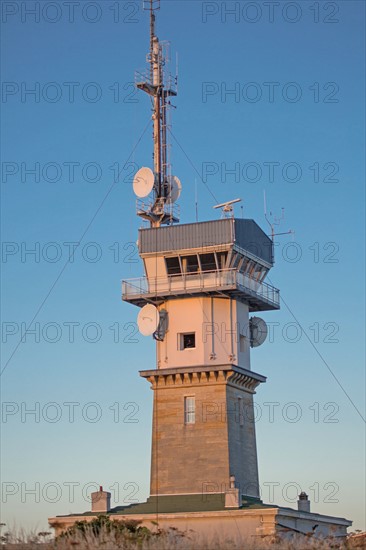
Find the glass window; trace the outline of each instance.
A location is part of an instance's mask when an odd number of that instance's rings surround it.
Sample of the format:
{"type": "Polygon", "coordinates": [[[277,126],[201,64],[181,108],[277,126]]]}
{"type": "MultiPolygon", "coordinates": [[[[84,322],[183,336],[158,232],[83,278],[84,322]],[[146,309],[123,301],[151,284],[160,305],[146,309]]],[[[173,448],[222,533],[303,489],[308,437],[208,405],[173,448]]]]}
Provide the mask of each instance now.
{"type": "Polygon", "coordinates": [[[212,254],[200,254],[200,260],[202,271],[214,271],[217,269],[216,264],[215,256],[213,252],[212,254]]]}
{"type": "Polygon", "coordinates": [[[197,255],[189,255],[191,256],[186,256],[182,257],[182,263],[184,272],[189,273],[199,272],[199,268],[198,259],[197,255]]]}
{"type": "Polygon", "coordinates": [[[168,257],[170,258],[165,258],[168,276],[169,275],[181,274],[180,262],[178,257],[168,257]]]}
{"type": "Polygon", "coordinates": [[[218,267],[221,270],[226,268],[226,265],[228,253],[226,252],[220,252],[222,253],[217,253],[218,267]]]}
{"type": "Polygon", "coordinates": [[[246,272],[248,268],[249,260],[246,258],[245,258],[241,266],[240,270],[242,273],[246,273],[246,272]]]}
{"type": "Polygon", "coordinates": [[[195,422],[195,397],[191,396],[184,398],[184,418],[185,424],[194,424],[195,422]]]}
{"type": "Polygon", "coordinates": [[[181,333],[183,334],[179,334],[179,349],[181,350],[188,349],[192,349],[196,347],[195,344],[195,333],[181,333]]]}

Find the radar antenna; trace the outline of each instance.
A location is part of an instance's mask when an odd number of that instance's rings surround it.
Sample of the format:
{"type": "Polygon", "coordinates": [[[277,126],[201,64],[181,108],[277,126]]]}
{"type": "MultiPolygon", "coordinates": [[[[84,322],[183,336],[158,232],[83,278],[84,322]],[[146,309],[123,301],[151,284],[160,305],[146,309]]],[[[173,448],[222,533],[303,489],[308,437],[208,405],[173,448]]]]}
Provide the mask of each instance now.
{"type": "Polygon", "coordinates": [[[243,200],[239,198],[216,205],[212,208],[217,209],[221,208],[222,210],[222,218],[233,218],[234,216],[233,204],[240,202],[243,200]]]}
{"type": "Polygon", "coordinates": [[[179,221],[177,207],[173,205],[180,193],[180,183],[177,177],[171,175],[169,154],[170,148],[167,136],[170,125],[170,110],[171,104],[169,98],[177,95],[177,75],[174,79],[166,70],[169,60],[169,44],[165,42],[160,42],[157,36],[155,27],[156,19],[155,12],[160,9],[160,0],[144,0],[143,5],[144,9],[150,12],[150,50],[147,56],[147,61],[150,66],[148,71],[136,72],[135,79],[136,87],[145,92],[150,96],[152,103],[153,141],[153,170],[154,178],[153,191],[154,195],[152,201],[146,203],[141,200],[137,201],[137,212],[139,216],[150,221],[151,227],[159,227],[162,223],[170,224],[179,221]]]}

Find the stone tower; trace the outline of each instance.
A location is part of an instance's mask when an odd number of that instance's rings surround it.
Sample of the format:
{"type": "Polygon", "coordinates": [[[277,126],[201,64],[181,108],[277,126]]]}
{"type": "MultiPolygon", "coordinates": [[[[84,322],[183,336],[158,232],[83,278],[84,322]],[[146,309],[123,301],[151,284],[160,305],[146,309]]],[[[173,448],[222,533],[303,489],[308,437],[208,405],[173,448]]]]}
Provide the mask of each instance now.
{"type": "Polygon", "coordinates": [[[151,0],[144,5],[150,12],[150,51],[147,57],[149,69],[136,74],[136,86],[150,96],[153,109],[153,170],[146,167],[139,169],[132,184],[137,197],[137,214],[150,223],[150,227],[140,229],[138,241],[139,253],[144,264],[145,278],[123,282],[122,299],[143,308],[139,316],[139,327],[144,335],[153,334],[156,341],[157,364],[139,373],[150,382],[154,395],[151,474],[151,496],[172,495],[195,495],[205,493],[226,493],[230,488],[239,494],[259,498],[259,491],[253,401],[255,388],[266,379],[250,369],[250,347],[259,343],[263,335],[258,335],[259,326],[265,329],[265,323],[256,317],[250,321],[249,313],[279,308],[279,291],[263,282],[273,263],[273,243],[252,219],[234,219],[232,201],[218,206],[223,208],[223,218],[215,221],[179,225],[179,214],[175,204],[181,192],[180,180],[171,174],[169,137],[171,99],[177,95],[176,78],[168,74],[168,57],[166,43],[160,43],[155,31],[155,13],[160,7],[159,0],[151,0]]]}

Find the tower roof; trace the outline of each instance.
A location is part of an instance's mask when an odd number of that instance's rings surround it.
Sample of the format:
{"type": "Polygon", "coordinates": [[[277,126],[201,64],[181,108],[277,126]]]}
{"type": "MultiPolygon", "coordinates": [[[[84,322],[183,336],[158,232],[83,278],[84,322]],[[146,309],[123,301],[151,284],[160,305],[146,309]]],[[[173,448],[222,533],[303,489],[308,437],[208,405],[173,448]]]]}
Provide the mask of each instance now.
{"type": "Polygon", "coordinates": [[[139,251],[142,256],[148,254],[163,253],[182,250],[199,249],[203,250],[212,247],[220,247],[224,245],[238,247],[272,267],[273,263],[273,245],[272,241],[253,219],[226,219],[175,225],[164,227],[140,229],[139,236],[139,251]]]}

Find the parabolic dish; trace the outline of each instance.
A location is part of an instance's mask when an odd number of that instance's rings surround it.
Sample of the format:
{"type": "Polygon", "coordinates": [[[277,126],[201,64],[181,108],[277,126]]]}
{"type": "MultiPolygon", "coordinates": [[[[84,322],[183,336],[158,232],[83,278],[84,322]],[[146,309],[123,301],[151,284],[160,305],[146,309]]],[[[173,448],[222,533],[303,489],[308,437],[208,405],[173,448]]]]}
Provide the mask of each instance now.
{"type": "Polygon", "coordinates": [[[250,320],[250,331],[251,347],[257,347],[264,343],[267,337],[268,331],[267,325],[264,320],[258,317],[252,317],[250,320]]]}
{"type": "Polygon", "coordinates": [[[160,321],[159,312],[157,308],[152,304],[146,304],[140,311],[138,315],[137,321],[140,333],[145,336],[152,335],[157,329],[160,321]]]}
{"type": "Polygon", "coordinates": [[[151,169],[147,167],[143,167],[137,172],[134,178],[133,183],[133,190],[137,197],[143,198],[149,195],[153,188],[154,184],[154,175],[151,169]]]}
{"type": "Polygon", "coordinates": [[[178,199],[181,193],[182,188],[182,184],[177,176],[169,176],[168,180],[169,186],[169,194],[166,202],[169,204],[175,203],[178,199]]]}

